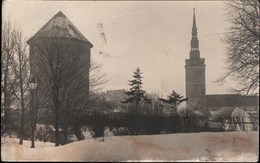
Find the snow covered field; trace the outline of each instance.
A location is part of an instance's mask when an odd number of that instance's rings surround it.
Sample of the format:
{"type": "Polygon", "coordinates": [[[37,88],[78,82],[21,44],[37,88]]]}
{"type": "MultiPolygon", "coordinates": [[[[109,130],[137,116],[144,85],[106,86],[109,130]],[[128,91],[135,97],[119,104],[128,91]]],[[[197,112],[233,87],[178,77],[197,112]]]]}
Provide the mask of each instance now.
{"type": "Polygon", "coordinates": [[[150,161],[154,160],[159,161],[233,161],[254,162],[258,160],[259,149],[258,151],[259,143],[258,132],[226,132],[222,133],[210,133],[174,134],[156,135],[134,136],[114,136],[106,137],[104,142],[100,141],[97,139],[90,139],[76,142],[62,146],[56,147],[51,143],[36,142],[36,148],[31,150],[29,141],[24,141],[24,145],[22,146],[18,144],[18,139],[10,138],[6,138],[6,142],[1,145],[1,157],[2,161],[26,161],[24,160],[39,161],[67,161],[114,161],[145,160],[150,161]]]}

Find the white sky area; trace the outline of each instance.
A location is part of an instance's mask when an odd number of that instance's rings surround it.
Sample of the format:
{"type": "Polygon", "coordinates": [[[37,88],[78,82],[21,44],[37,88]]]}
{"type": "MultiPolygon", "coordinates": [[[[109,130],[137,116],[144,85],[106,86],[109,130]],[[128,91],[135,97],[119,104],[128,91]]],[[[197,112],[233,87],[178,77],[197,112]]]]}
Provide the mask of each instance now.
{"type": "Polygon", "coordinates": [[[102,71],[107,74],[108,81],[104,86],[104,90],[117,89],[129,89],[128,80],[132,80],[132,74],[138,66],[143,73],[143,89],[150,93],[158,93],[164,96],[172,92],[173,89],[179,93],[185,96],[185,59],[189,58],[193,12],[193,8],[196,7],[196,18],[201,57],[205,58],[206,68],[206,94],[219,94],[228,93],[229,86],[234,86],[233,82],[229,81],[224,85],[219,85],[212,82],[217,80],[225,71],[225,46],[221,40],[222,35],[217,33],[227,32],[228,26],[225,14],[225,5],[223,1],[166,1],[162,2],[148,1],[141,2],[135,1],[126,1],[122,2],[116,1],[101,2],[93,1],[62,1],[58,2],[50,1],[4,1],[2,9],[2,18],[10,20],[20,28],[28,39],[34,35],[40,28],[58,12],[62,11],[79,30],[94,46],[91,51],[91,58],[99,63],[103,63],[102,71]],[[105,32],[106,41],[100,33],[105,32]],[[102,23],[103,28],[98,24],[102,23]]]}

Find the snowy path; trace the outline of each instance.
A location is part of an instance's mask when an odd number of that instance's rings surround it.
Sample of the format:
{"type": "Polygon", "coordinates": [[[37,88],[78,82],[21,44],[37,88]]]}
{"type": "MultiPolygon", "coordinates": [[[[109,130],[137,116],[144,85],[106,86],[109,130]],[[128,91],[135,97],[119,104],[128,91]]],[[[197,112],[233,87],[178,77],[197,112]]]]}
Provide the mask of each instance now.
{"type": "Polygon", "coordinates": [[[64,160],[71,161],[91,161],[99,160],[110,161],[115,160],[119,161],[136,160],[166,160],[183,161],[187,160],[194,161],[246,161],[250,162],[258,160],[258,152],[259,143],[258,132],[228,132],[223,133],[203,133],[181,134],[150,135],[144,136],[116,136],[106,137],[104,142],[100,142],[99,140],[90,139],[81,141],[58,147],[54,147],[54,144],[48,143],[36,142],[36,149],[30,149],[30,142],[25,141],[23,146],[18,145],[18,139],[7,139],[7,143],[1,145],[2,149],[1,150],[2,160],[8,161],[13,160],[45,160],[60,161],[64,160]]]}

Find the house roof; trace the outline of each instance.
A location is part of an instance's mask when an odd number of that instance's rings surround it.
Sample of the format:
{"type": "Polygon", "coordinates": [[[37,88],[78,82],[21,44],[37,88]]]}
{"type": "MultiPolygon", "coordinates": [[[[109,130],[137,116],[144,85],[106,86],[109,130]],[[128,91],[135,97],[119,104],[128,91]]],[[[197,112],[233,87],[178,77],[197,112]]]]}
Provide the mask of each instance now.
{"type": "Polygon", "coordinates": [[[91,46],[89,47],[93,47],[93,46],[84,36],[70,20],[60,11],[55,15],[38,31],[32,38],[28,40],[28,42],[29,44],[31,40],[38,38],[49,37],[53,37],[68,38],[77,39],[85,42],[91,46]]]}
{"type": "Polygon", "coordinates": [[[259,106],[259,96],[244,96],[242,100],[243,100],[241,106],[259,106]]]}
{"type": "Polygon", "coordinates": [[[258,96],[243,96],[236,94],[221,94],[217,95],[206,95],[206,107],[228,107],[241,106],[239,107],[246,106],[259,106],[259,101],[258,96]]]}

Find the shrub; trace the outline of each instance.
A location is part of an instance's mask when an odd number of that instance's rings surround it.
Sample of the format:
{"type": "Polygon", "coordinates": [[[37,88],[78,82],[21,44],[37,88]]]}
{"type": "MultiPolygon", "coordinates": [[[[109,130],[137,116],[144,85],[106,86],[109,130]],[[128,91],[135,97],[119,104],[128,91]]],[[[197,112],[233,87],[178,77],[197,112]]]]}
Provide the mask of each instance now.
{"type": "Polygon", "coordinates": [[[89,126],[91,131],[93,135],[93,138],[100,137],[104,137],[104,133],[106,124],[106,120],[107,116],[105,114],[97,112],[94,112],[91,118],[91,121],[89,126]]]}

